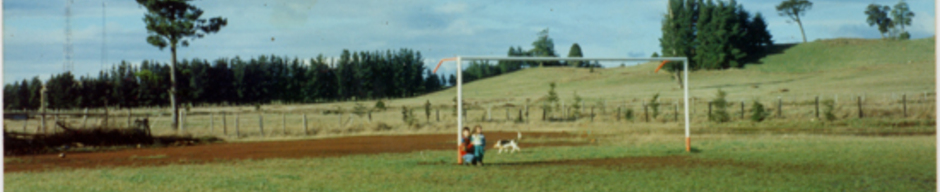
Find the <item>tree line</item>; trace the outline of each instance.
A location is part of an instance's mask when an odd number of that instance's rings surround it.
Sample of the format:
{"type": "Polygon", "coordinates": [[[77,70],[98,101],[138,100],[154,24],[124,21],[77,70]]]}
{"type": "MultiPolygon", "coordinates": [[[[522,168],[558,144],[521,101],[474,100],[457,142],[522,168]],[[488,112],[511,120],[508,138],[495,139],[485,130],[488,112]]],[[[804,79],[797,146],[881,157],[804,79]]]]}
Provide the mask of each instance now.
{"type": "MultiPolygon", "coordinates": [[[[463,72],[463,81],[464,83],[476,80],[508,73],[520,70],[525,68],[540,67],[570,67],[593,68],[601,68],[602,66],[597,62],[569,61],[571,62],[557,61],[507,61],[502,60],[496,61],[495,65],[489,61],[471,61],[467,68],[463,72]]],[[[545,29],[537,33],[537,39],[533,41],[531,49],[526,50],[519,46],[514,47],[510,46],[507,52],[507,57],[558,57],[554,47],[553,39],[549,35],[549,30],[545,29]]],[[[583,53],[579,44],[574,43],[569,50],[568,57],[583,57],[583,53]]],[[[451,85],[456,84],[456,78],[452,74],[447,81],[451,85]]]]}
{"type": "MultiPolygon", "coordinates": [[[[212,61],[197,59],[183,60],[179,63],[176,73],[178,84],[179,103],[194,105],[207,104],[259,104],[275,102],[292,103],[307,103],[367,99],[376,99],[408,97],[439,90],[444,87],[444,80],[425,67],[421,53],[408,49],[395,50],[351,52],[345,49],[338,58],[329,59],[321,55],[306,62],[296,58],[264,55],[246,60],[238,57],[217,59],[212,61]]],[[[47,108],[56,109],[111,107],[132,107],[169,106],[170,69],[168,64],[145,60],[138,65],[123,61],[108,70],[102,71],[95,77],[88,76],[76,77],[69,72],[53,75],[46,83],[47,108]]],[[[39,109],[43,82],[37,77],[30,79],[4,85],[4,109],[39,109]]]]}

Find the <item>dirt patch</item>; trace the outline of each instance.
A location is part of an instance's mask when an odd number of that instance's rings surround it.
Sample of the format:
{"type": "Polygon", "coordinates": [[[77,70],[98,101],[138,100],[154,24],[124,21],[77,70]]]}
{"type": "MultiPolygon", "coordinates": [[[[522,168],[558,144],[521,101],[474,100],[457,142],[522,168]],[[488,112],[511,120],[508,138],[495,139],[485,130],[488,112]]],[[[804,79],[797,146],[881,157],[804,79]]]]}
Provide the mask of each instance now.
{"type": "MultiPolygon", "coordinates": [[[[208,162],[250,159],[328,157],[362,154],[393,153],[404,153],[425,150],[438,150],[455,149],[456,136],[452,134],[433,134],[429,135],[373,136],[362,136],[312,140],[234,143],[221,143],[180,147],[131,149],[127,150],[103,152],[69,153],[63,159],[56,154],[17,156],[14,160],[4,161],[4,172],[44,171],[56,169],[111,167],[120,166],[149,166],[175,164],[209,163],[208,162]]],[[[526,132],[523,137],[550,138],[567,138],[576,136],[562,133],[526,132]]],[[[557,146],[580,145],[584,143],[560,142],[545,142],[543,143],[520,143],[520,147],[557,146]]],[[[500,139],[516,138],[516,132],[487,132],[487,138],[500,139]]]]}

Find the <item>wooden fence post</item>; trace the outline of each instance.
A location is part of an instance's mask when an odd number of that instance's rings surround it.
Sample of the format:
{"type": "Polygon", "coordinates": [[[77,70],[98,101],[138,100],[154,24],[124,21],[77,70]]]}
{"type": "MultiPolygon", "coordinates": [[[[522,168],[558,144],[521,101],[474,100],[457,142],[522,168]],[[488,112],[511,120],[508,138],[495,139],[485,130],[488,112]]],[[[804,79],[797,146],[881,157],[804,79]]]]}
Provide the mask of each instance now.
{"type": "Polygon", "coordinates": [[[487,112],[487,121],[492,121],[492,106],[488,106],[487,109],[486,114],[487,112]]]}
{"type": "Polygon", "coordinates": [[[708,120],[709,120],[713,119],[711,118],[712,112],[712,103],[710,100],[708,103],[708,111],[707,116],[708,120]]]}
{"type": "Polygon", "coordinates": [[[261,136],[265,136],[265,134],[263,130],[263,113],[259,113],[259,131],[261,135],[261,136]]]}
{"type": "Polygon", "coordinates": [[[562,119],[567,119],[567,108],[563,99],[561,102],[561,107],[562,119]]]}
{"type": "Polygon", "coordinates": [[[130,127],[131,125],[131,118],[132,114],[131,110],[133,109],[129,108],[128,107],[127,118],[127,126],[130,127]]]}
{"type": "Polygon", "coordinates": [[[674,111],[674,121],[678,123],[679,122],[678,117],[678,112],[679,106],[678,102],[673,103],[675,104],[674,111]]]}
{"type": "Polygon", "coordinates": [[[543,109],[542,120],[545,121],[546,121],[547,110],[544,108],[543,109]]]}
{"type": "Polygon", "coordinates": [[[23,127],[23,131],[21,132],[26,133],[27,131],[27,127],[29,120],[28,114],[27,112],[27,116],[23,123],[24,124],[23,127]]]}
{"type": "Polygon", "coordinates": [[[518,117],[518,122],[523,122],[523,118],[522,120],[523,114],[523,109],[519,109],[519,113],[517,117],[518,117]]]}
{"type": "Polygon", "coordinates": [[[594,108],[596,107],[592,106],[590,112],[590,117],[592,123],[594,120],[594,108]]]}
{"type": "Polygon", "coordinates": [[[221,113],[222,117],[223,131],[223,135],[227,135],[227,125],[225,112],[223,112],[221,113]]]}
{"type": "Polygon", "coordinates": [[[815,99],[815,116],[818,120],[819,118],[819,113],[820,115],[819,108],[819,96],[816,96],[815,99]]]}
{"type": "Polygon", "coordinates": [[[621,111],[621,107],[618,107],[617,110],[615,119],[619,122],[620,121],[621,111]]]}
{"type": "Polygon", "coordinates": [[[236,137],[239,137],[240,135],[239,128],[239,124],[240,118],[239,120],[239,115],[240,114],[236,113],[234,125],[236,137]]]}
{"type": "Polygon", "coordinates": [[[179,120],[179,124],[180,130],[185,132],[185,125],[186,113],[187,112],[183,111],[178,112],[180,113],[179,120]]]}
{"type": "MultiPolygon", "coordinates": [[[[524,121],[528,119],[529,110],[528,105],[528,101],[524,106],[524,111],[525,109],[524,115],[525,113],[525,118],[522,120],[524,121]]],[[[544,116],[543,119],[544,121],[544,116]]]]}
{"type": "Polygon", "coordinates": [[[859,118],[863,118],[864,117],[862,107],[862,97],[860,96],[857,97],[858,110],[858,114],[859,118]]]}
{"type": "Polygon", "coordinates": [[[906,94],[902,94],[902,103],[903,113],[903,117],[907,118],[907,113],[906,98],[906,94]]]}
{"type": "Polygon", "coordinates": [[[643,105],[644,111],[644,113],[645,121],[648,122],[650,121],[648,111],[648,107],[645,101],[644,101],[642,105],[643,105]]]}
{"type": "Polygon", "coordinates": [[[778,118],[782,118],[782,101],[781,97],[778,97],[778,111],[777,115],[778,113],[778,118]]]}
{"type": "Polygon", "coordinates": [[[740,103],[741,113],[740,117],[743,121],[745,118],[745,105],[744,101],[741,101],[740,103]]]}
{"type": "MultiPolygon", "coordinates": [[[[307,135],[309,133],[308,130],[307,116],[305,112],[303,115],[304,134],[305,135],[307,135]]],[[[370,113],[371,115],[371,112],[370,113]]]]}
{"type": "MultiPolygon", "coordinates": [[[[85,108],[83,113],[82,128],[86,128],[87,119],[88,115],[88,108],[85,108]]],[[[26,128],[24,124],[24,134],[25,132],[25,128],[26,128]]],[[[27,121],[28,119],[28,114],[27,116],[27,121]]]]}

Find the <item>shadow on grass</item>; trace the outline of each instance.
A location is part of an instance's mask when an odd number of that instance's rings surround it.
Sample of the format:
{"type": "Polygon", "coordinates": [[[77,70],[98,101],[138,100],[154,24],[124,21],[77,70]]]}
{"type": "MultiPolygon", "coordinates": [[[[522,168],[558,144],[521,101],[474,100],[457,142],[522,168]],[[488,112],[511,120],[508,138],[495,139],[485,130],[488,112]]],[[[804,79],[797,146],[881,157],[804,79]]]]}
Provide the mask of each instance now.
{"type": "Polygon", "coordinates": [[[795,43],[791,43],[793,44],[777,44],[773,45],[770,47],[764,52],[751,55],[748,55],[743,61],[747,64],[755,64],[759,65],[764,63],[759,60],[771,55],[781,54],[785,52],[787,50],[797,45],[799,45],[795,43]]]}

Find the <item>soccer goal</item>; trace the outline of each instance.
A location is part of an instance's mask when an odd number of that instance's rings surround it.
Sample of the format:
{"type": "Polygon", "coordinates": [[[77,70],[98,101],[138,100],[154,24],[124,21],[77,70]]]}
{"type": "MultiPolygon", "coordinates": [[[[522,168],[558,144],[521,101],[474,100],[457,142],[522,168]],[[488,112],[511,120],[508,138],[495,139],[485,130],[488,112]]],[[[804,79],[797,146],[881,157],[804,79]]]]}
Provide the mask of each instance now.
{"type": "MultiPolygon", "coordinates": [[[[456,57],[443,59],[438,63],[433,72],[435,73],[440,67],[442,63],[452,61],[456,63],[457,115],[457,125],[456,129],[458,146],[461,141],[461,129],[463,126],[463,116],[462,87],[462,62],[467,61],[489,61],[493,60],[500,61],[588,61],[616,61],[639,62],[644,62],[663,61],[655,70],[657,71],[665,64],[670,61],[681,61],[683,64],[683,92],[684,114],[685,145],[686,151],[691,152],[690,125],[689,107],[688,76],[688,58],[682,57],[666,57],[644,58],[570,58],[548,57],[500,57],[478,56],[458,56],[456,57]]],[[[458,154],[458,159],[460,158],[458,154]]]]}

